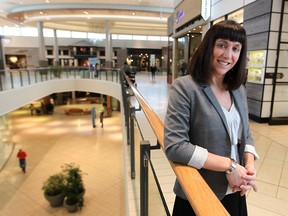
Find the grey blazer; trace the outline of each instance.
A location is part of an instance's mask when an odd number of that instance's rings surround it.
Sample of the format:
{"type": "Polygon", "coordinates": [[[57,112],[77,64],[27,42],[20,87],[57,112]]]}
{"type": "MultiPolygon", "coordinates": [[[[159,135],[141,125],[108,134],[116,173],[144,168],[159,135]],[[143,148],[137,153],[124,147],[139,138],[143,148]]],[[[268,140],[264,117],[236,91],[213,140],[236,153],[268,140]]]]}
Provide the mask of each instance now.
{"type": "MultiPolygon", "coordinates": [[[[210,152],[221,156],[230,157],[231,153],[231,144],[228,132],[228,128],[224,114],[220,105],[209,85],[200,85],[195,82],[190,75],[186,75],[175,80],[171,86],[166,116],[164,124],[164,138],[165,152],[168,159],[174,162],[182,164],[187,164],[193,155],[196,145],[205,148],[210,152]]],[[[243,157],[244,153],[245,145],[255,145],[250,133],[249,124],[247,100],[245,87],[241,86],[240,88],[232,92],[233,99],[241,118],[243,128],[241,138],[238,145],[240,163],[244,165],[243,157]]],[[[203,168],[198,170],[213,191],[220,200],[224,197],[228,186],[228,183],[225,172],[219,172],[208,170],[203,168]]],[[[184,199],[187,199],[179,183],[176,178],[174,189],[175,194],[184,199]]]]}

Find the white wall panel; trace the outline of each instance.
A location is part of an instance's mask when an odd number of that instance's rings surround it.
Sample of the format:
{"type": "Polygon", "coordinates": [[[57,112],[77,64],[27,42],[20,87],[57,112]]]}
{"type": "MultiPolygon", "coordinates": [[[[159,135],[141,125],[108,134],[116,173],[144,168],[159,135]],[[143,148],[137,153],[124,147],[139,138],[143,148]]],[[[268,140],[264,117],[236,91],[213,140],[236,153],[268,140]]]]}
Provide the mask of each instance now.
{"type": "Polygon", "coordinates": [[[281,38],[282,42],[288,42],[288,33],[282,33],[281,38]]]}
{"type": "Polygon", "coordinates": [[[279,33],[277,32],[270,32],[269,35],[269,40],[268,49],[277,49],[278,43],[278,39],[279,33]]]}
{"type": "Polygon", "coordinates": [[[273,0],[272,11],[273,12],[280,12],[281,10],[282,0],[273,0]]]}
{"type": "Polygon", "coordinates": [[[284,14],[282,27],[282,31],[288,32],[288,23],[287,25],[288,21],[288,14],[284,14]]]}
{"type": "Polygon", "coordinates": [[[232,0],[222,0],[212,5],[211,12],[211,20],[214,20],[222,16],[230,13],[231,12],[241,8],[244,6],[244,0],[230,1],[232,0]]]}
{"type": "Polygon", "coordinates": [[[263,102],[262,105],[262,109],[261,118],[268,118],[270,116],[270,112],[271,102],[263,102]]]}
{"type": "Polygon", "coordinates": [[[276,50],[268,50],[267,53],[267,65],[265,66],[270,67],[275,67],[276,55],[276,50]]]}
{"type": "Polygon", "coordinates": [[[272,85],[266,85],[265,84],[264,89],[263,101],[271,101],[272,97],[272,93],[273,87],[272,85]]]}
{"type": "Polygon", "coordinates": [[[273,79],[265,79],[265,84],[266,84],[272,85],[273,81],[272,83],[273,79]]]}
{"type": "Polygon", "coordinates": [[[277,31],[277,32],[279,31],[280,15],[281,14],[278,14],[272,13],[270,28],[270,31],[277,31]]]}
{"type": "MultiPolygon", "coordinates": [[[[274,100],[277,101],[288,101],[288,95],[287,86],[285,85],[277,85],[276,88],[275,92],[275,96],[274,100]]],[[[287,110],[288,111],[287,107],[285,107],[287,110]]]]}
{"type": "Polygon", "coordinates": [[[276,102],[274,103],[273,112],[273,117],[281,117],[285,116],[284,117],[288,116],[288,111],[287,106],[288,108],[288,102],[276,102]]]}
{"type": "Polygon", "coordinates": [[[279,67],[284,67],[288,68],[288,51],[280,51],[279,56],[278,68],[279,67]]]}

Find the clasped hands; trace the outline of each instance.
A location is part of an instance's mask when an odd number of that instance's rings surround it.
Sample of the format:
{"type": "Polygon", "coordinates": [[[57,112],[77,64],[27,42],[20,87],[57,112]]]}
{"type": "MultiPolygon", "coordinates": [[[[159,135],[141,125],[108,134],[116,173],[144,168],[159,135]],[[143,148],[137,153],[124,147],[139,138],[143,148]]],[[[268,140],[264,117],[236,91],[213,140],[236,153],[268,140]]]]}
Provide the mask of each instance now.
{"type": "Polygon", "coordinates": [[[240,195],[242,196],[246,194],[249,190],[253,189],[256,193],[257,191],[257,187],[255,182],[256,180],[256,172],[254,166],[250,165],[247,165],[244,167],[238,164],[237,163],[236,169],[230,174],[228,174],[226,175],[228,180],[229,186],[232,188],[233,192],[240,191],[240,195]]]}

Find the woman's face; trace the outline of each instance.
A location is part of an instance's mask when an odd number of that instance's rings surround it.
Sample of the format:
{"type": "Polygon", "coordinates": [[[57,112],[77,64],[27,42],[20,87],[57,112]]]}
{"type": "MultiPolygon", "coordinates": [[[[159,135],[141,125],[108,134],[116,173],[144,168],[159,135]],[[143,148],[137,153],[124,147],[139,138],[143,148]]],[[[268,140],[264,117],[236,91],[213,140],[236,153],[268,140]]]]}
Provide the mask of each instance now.
{"type": "Polygon", "coordinates": [[[217,76],[218,75],[219,77],[219,75],[224,77],[227,72],[236,64],[239,58],[241,51],[242,46],[240,42],[235,42],[225,39],[217,39],[214,46],[213,50],[212,61],[212,66],[213,74],[217,76]]]}

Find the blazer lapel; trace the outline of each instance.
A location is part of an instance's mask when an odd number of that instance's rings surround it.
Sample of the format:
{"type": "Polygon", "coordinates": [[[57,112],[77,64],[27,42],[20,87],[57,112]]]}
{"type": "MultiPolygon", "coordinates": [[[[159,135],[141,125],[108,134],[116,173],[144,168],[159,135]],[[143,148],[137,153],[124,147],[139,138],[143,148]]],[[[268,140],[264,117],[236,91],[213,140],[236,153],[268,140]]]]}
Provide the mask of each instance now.
{"type": "Polygon", "coordinates": [[[234,90],[236,91],[232,91],[233,99],[234,97],[234,102],[236,106],[242,121],[243,127],[241,138],[241,142],[239,145],[239,153],[240,159],[243,165],[243,156],[245,148],[246,142],[245,144],[246,136],[247,136],[246,133],[247,128],[249,128],[248,124],[250,123],[246,121],[247,116],[246,116],[244,111],[245,111],[246,108],[244,106],[244,104],[243,104],[238,90],[234,90]]]}
{"type": "Polygon", "coordinates": [[[210,101],[212,105],[213,105],[215,109],[218,113],[222,121],[225,126],[226,131],[229,135],[227,122],[222,109],[219,103],[212,90],[210,86],[205,86],[207,87],[203,89],[204,92],[210,101]]]}
{"type": "Polygon", "coordinates": [[[245,120],[246,118],[244,110],[245,110],[244,104],[243,104],[240,96],[239,91],[235,90],[236,91],[232,91],[233,99],[234,97],[234,102],[237,108],[240,115],[241,119],[243,123],[244,128],[247,128],[247,122],[245,120]]]}
{"type": "MultiPolygon", "coordinates": [[[[233,99],[233,100],[238,111],[242,121],[243,127],[241,138],[242,141],[239,146],[239,155],[241,162],[242,165],[243,163],[243,157],[245,146],[246,135],[246,131],[245,131],[248,127],[248,123],[246,120],[245,109],[244,104],[243,104],[238,90],[234,90],[236,91],[232,91],[233,99]]],[[[210,86],[203,86],[203,90],[207,97],[218,113],[222,121],[225,126],[226,131],[229,135],[227,122],[222,109],[212,90],[210,86]]]]}

